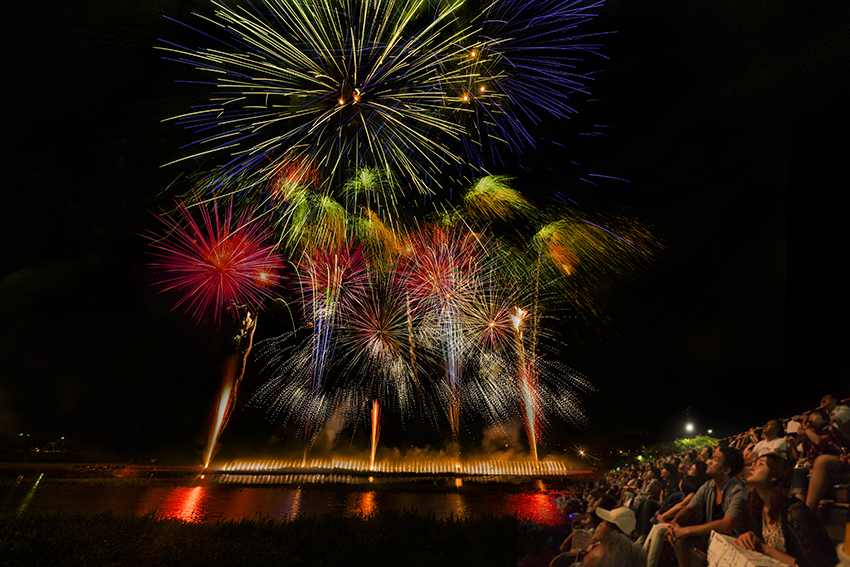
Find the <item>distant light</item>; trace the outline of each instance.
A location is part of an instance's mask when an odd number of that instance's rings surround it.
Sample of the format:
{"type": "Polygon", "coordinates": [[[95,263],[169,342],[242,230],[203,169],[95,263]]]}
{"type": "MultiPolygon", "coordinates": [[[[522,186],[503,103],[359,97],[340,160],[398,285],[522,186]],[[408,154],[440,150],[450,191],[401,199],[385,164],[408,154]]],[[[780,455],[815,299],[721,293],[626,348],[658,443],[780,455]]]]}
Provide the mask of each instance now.
{"type": "Polygon", "coordinates": [[[708,433],[710,434],[713,433],[712,429],[708,429],[707,432],[708,433]]]}
{"type": "Polygon", "coordinates": [[[470,56],[471,58],[475,58],[476,57],[476,53],[474,50],[470,52],[470,56]]]}
{"type": "Polygon", "coordinates": [[[484,92],[485,90],[485,86],[481,85],[483,86],[480,86],[480,92],[484,92]]]}
{"type": "Polygon", "coordinates": [[[689,431],[693,431],[693,424],[689,423],[686,426],[686,430],[689,431]]]}

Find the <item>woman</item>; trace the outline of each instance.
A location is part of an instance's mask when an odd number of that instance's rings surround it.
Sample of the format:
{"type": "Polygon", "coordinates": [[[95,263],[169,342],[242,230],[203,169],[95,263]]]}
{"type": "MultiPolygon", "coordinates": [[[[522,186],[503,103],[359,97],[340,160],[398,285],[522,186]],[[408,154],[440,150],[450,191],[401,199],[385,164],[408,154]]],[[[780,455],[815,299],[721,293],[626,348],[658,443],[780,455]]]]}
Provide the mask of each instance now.
{"type": "Polygon", "coordinates": [[[747,481],[753,488],[748,500],[748,521],[752,529],[736,539],[735,543],[747,549],[762,553],[784,563],[801,567],[832,567],[838,562],[837,555],[824,527],[807,506],[797,498],[789,497],[792,475],[791,465],[784,459],[773,454],[767,454],[758,458],[749,471],[747,481]]]}

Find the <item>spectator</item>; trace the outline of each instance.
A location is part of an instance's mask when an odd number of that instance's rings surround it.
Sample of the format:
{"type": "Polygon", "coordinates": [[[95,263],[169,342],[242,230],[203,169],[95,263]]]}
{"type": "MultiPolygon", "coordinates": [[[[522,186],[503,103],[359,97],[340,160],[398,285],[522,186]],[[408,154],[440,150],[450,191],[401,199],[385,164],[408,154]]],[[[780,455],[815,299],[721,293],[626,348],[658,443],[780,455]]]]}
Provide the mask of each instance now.
{"type": "Polygon", "coordinates": [[[634,545],[628,538],[621,534],[615,533],[609,537],[595,544],[588,552],[581,563],[582,567],[646,567],[646,557],[642,550],[634,545]]]}
{"type": "Polygon", "coordinates": [[[699,482],[700,486],[709,480],[710,478],[707,473],[707,463],[699,461],[692,464],[688,470],[686,475],[696,478],[699,482]]]}
{"type": "Polygon", "coordinates": [[[603,521],[598,526],[591,542],[589,546],[585,549],[576,553],[572,551],[564,552],[552,559],[551,563],[551,567],[563,567],[572,564],[576,557],[581,558],[597,545],[601,541],[613,535],[622,535],[627,537],[631,535],[634,529],[636,521],[635,516],[631,509],[625,507],[621,507],[610,511],[601,508],[597,508],[596,513],[603,521]]]}
{"type": "MultiPolygon", "coordinates": [[[[820,500],[828,487],[829,475],[841,468],[839,456],[847,452],[843,445],[844,439],[830,423],[828,414],[823,408],[818,408],[810,413],[807,419],[799,428],[797,433],[802,440],[803,453],[793,475],[792,490],[796,497],[804,501],[812,511],[816,511],[820,500]]],[[[798,452],[794,449],[795,457],[798,452]]]]}
{"type": "Polygon", "coordinates": [[[765,454],[772,453],[784,458],[788,456],[789,450],[787,442],[781,434],[782,430],[780,423],[776,420],[770,420],[764,427],[762,433],[762,440],[758,441],[752,449],[748,449],[744,451],[744,462],[746,467],[755,462],[759,457],[765,454]]]}
{"type": "Polygon", "coordinates": [[[661,477],[664,487],[662,493],[662,499],[666,498],[671,494],[679,490],[680,479],[681,480],[677,466],[671,463],[665,463],[661,470],[661,477]]]}
{"type": "Polygon", "coordinates": [[[643,548],[647,555],[648,567],[657,567],[660,558],[666,533],[669,526],[668,522],[673,518],[681,508],[687,505],[701,485],[694,476],[686,476],[680,482],[680,490],[673,493],[664,500],[658,513],[651,523],[653,524],[649,534],[643,542],[643,548]]]}
{"type": "Polygon", "coordinates": [[[637,495],[632,502],[631,507],[635,512],[637,518],[636,533],[639,536],[644,536],[649,532],[650,526],[649,521],[658,509],[663,489],[663,484],[660,479],[661,473],[659,469],[653,466],[645,475],[645,483],[637,495]]]}
{"type": "Polygon", "coordinates": [[[821,401],[821,407],[828,413],[830,423],[840,432],[844,439],[850,441],[850,407],[839,404],[838,398],[833,394],[826,394],[821,401]]]}
{"type": "Polygon", "coordinates": [[[739,450],[729,447],[717,447],[708,465],[707,472],[711,479],[702,486],[688,504],[680,510],[670,524],[666,536],[673,546],[680,567],[689,567],[689,547],[695,545],[707,550],[708,536],[712,530],[725,534],[734,533],[743,516],[747,497],[747,493],[742,483],[734,478],[743,468],[743,456],[739,450]],[[702,510],[704,523],[695,525],[683,525],[700,510],[702,510]]]}
{"type": "Polygon", "coordinates": [[[661,473],[659,469],[653,466],[644,473],[644,483],[643,487],[639,489],[637,494],[633,500],[630,507],[637,512],[642,505],[649,499],[659,500],[664,487],[660,479],[661,473]]]}
{"type": "Polygon", "coordinates": [[[784,563],[806,567],[834,566],[838,561],[835,550],[825,528],[810,509],[797,499],[788,497],[792,476],[791,466],[785,459],[773,454],[767,454],[758,458],[749,471],[747,481],[753,488],[747,504],[747,519],[751,529],[736,539],[735,543],[747,549],[762,553],[784,563]]]}

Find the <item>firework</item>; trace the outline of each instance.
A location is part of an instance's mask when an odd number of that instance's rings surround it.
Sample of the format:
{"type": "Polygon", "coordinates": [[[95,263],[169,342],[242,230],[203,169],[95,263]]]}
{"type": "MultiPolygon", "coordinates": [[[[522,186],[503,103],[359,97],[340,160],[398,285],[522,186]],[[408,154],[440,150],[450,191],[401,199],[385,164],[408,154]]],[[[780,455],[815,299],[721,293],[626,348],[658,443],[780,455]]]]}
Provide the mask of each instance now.
{"type": "Polygon", "coordinates": [[[212,155],[218,167],[215,181],[229,186],[247,172],[262,183],[278,176],[291,160],[323,172],[324,182],[338,180],[363,166],[391,172],[421,192],[429,193],[436,177],[447,165],[461,169],[469,164],[479,169],[502,151],[517,151],[536,142],[529,129],[547,116],[562,117],[574,112],[569,98],[583,94],[590,77],[575,70],[577,61],[601,47],[575,30],[591,18],[599,3],[558,0],[538,0],[534,2],[450,0],[430,3],[417,0],[318,0],[314,3],[267,0],[238,9],[213,0],[214,16],[199,16],[197,31],[214,46],[192,50],[163,40],[164,57],[208,74],[213,93],[208,102],[172,119],[197,134],[194,152],[178,161],[212,155]]]}
{"type": "Polygon", "coordinates": [[[197,222],[190,209],[180,202],[177,206],[177,218],[167,214],[160,217],[165,229],[165,236],[153,234],[148,236],[159,260],[150,265],[165,275],[160,283],[164,291],[175,290],[183,294],[176,306],[187,303],[187,308],[199,321],[212,305],[214,319],[218,320],[223,309],[230,309],[233,319],[239,319],[236,307],[246,306],[250,309],[260,306],[263,299],[271,297],[271,288],[279,283],[283,260],[274,251],[274,246],[266,244],[270,238],[263,225],[252,220],[250,211],[246,211],[239,218],[233,218],[231,202],[220,212],[217,200],[212,200],[212,211],[205,205],[196,206],[201,222],[197,222]]]}

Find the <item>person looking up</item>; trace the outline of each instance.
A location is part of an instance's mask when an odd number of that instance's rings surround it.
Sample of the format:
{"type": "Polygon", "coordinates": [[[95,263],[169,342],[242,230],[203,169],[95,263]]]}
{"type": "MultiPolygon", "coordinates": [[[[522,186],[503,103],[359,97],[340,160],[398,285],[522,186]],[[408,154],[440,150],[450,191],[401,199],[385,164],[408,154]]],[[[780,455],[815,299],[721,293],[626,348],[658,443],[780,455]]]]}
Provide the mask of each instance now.
{"type": "Polygon", "coordinates": [[[744,455],[744,462],[746,467],[755,462],[760,456],[770,453],[776,454],[783,458],[788,456],[789,450],[787,442],[781,434],[783,433],[780,423],[776,420],[770,420],[764,427],[761,435],[762,439],[756,443],[752,449],[745,450],[744,455]]]}
{"type": "Polygon", "coordinates": [[[689,503],[678,512],[671,522],[666,535],[667,539],[673,546],[680,567],[689,567],[690,562],[689,557],[691,545],[707,550],[709,536],[712,530],[722,534],[731,534],[736,532],[738,525],[743,517],[747,498],[747,493],[742,483],[734,478],[743,468],[743,457],[740,451],[731,447],[717,447],[707,467],[707,473],[711,479],[701,486],[689,503]],[[695,514],[702,509],[704,523],[695,525],[685,525],[695,514]]]}
{"type": "Polygon", "coordinates": [[[734,542],[746,549],[762,553],[786,564],[807,567],[831,566],[838,563],[836,552],[824,527],[812,511],[799,500],[788,496],[792,478],[792,469],[788,461],[774,454],[767,454],[758,458],[749,470],[747,481],[753,488],[747,503],[747,524],[751,529],[737,538],[734,542]]]}

